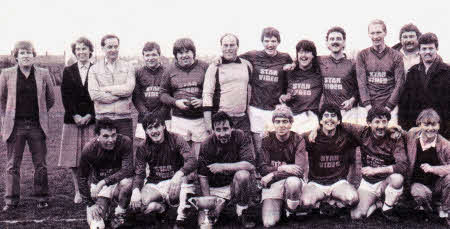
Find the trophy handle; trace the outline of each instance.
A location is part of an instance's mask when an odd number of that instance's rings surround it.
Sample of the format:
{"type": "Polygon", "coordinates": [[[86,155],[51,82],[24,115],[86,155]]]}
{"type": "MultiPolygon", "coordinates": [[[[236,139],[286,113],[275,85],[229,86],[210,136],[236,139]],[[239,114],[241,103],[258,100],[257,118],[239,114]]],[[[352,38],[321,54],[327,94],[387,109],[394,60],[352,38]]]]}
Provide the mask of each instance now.
{"type": "Polygon", "coordinates": [[[224,204],[226,200],[224,198],[218,197],[216,200],[216,206],[220,206],[224,204]]]}
{"type": "Polygon", "coordinates": [[[197,204],[197,198],[195,197],[190,197],[192,198],[188,199],[188,202],[198,210],[199,210],[197,204]]]}

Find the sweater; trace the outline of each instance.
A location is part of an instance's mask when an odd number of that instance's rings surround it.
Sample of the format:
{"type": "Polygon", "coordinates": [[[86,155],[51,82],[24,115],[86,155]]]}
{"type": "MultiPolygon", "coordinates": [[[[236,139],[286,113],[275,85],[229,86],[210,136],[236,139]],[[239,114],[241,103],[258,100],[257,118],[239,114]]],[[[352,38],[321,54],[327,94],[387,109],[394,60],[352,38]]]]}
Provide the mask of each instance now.
{"type": "Polygon", "coordinates": [[[310,110],[316,112],[319,110],[319,105],[322,94],[323,84],[322,76],[317,72],[313,71],[312,68],[305,71],[302,70],[297,67],[296,69],[288,73],[288,93],[292,98],[286,103],[291,108],[294,115],[297,115],[305,111],[310,110]]]}

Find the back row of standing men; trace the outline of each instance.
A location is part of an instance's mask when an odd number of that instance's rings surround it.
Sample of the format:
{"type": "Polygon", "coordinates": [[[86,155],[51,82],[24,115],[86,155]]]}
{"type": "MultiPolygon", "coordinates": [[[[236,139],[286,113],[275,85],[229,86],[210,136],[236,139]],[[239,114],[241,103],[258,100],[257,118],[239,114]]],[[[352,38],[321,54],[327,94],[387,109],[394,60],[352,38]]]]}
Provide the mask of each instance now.
{"type": "MultiPolygon", "coordinates": [[[[377,19],[369,24],[368,30],[373,46],[360,52],[355,63],[345,57],[344,53],[346,34],[342,28],[334,27],[327,32],[326,39],[331,55],[318,58],[314,43],[304,39],[297,44],[295,62],[286,54],[276,50],[281,41],[279,31],[273,28],[264,28],[261,38],[264,47],[263,51],[250,51],[237,57],[239,40],[234,34],[225,34],[220,40],[223,56],[210,66],[196,58],[195,44],[189,39],[180,39],[175,42],[173,52],[176,62],[170,66],[161,66],[159,45],[153,42],[147,43],[142,52],[146,66],[135,70],[130,64],[118,58],[120,41],[117,36],[107,35],[102,38],[101,45],[106,57],[93,65],[88,63],[93,51],[93,45],[89,40],[82,38],[73,43],[72,49],[79,62],[64,69],[61,89],[65,110],[62,149],[71,149],[65,153],[61,152],[60,165],[74,168],[78,167],[81,148],[93,134],[94,119],[112,119],[118,132],[133,139],[131,112],[132,101],[139,112],[139,122],[142,123],[144,114],[158,112],[167,122],[167,127],[191,143],[198,156],[201,144],[213,130],[211,115],[221,110],[231,117],[233,127],[252,134],[257,160],[261,150],[261,134],[267,129],[272,129],[272,113],[278,103],[285,103],[293,110],[293,130],[300,133],[316,129],[319,125],[318,113],[320,104],[334,104],[340,108],[343,122],[366,123],[367,112],[373,106],[382,106],[391,113],[393,123],[399,123],[405,130],[413,126],[420,111],[426,108],[434,108],[441,118],[441,131],[448,139],[449,73],[448,67],[437,54],[438,39],[432,32],[422,35],[414,25],[408,24],[400,31],[401,46],[399,52],[385,45],[386,27],[383,21],[377,19]]],[[[19,194],[18,171],[25,141],[29,142],[36,168],[35,193],[41,197],[38,206],[47,206],[48,187],[45,161],[46,147],[43,138],[28,138],[26,134],[48,135],[48,111],[54,100],[47,71],[33,67],[32,57],[36,55],[31,43],[19,42],[14,49],[14,54],[20,66],[3,70],[0,83],[2,120],[2,136],[8,146],[6,206],[17,206],[19,194]],[[18,93],[10,97],[12,89],[18,93]],[[40,92],[41,88],[45,90],[45,97],[40,92]],[[16,82],[9,79],[17,76],[16,82]]]]}

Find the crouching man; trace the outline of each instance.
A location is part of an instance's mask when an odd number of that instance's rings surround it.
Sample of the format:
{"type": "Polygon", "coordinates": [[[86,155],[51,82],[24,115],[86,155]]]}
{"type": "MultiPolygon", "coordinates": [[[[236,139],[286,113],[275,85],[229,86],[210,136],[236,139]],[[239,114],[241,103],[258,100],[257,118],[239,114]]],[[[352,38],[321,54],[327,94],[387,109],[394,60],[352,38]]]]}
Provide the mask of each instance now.
{"type": "Polygon", "coordinates": [[[282,210],[283,201],[286,201],[286,215],[289,219],[300,203],[300,199],[303,183],[302,178],[304,170],[307,166],[305,144],[304,139],[299,135],[291,130],[293,119],[293,114],[290,108],[285,105],[277,105],[272,115],[272,120],[275,131],[268,134],[262,141],[262,151],[258,163],[258,169],[262,177],[261,182],[262,186],[265,187],[262,191],[262,199],[263,203],[262,210],[262,219],[265,227],[272,227],[279,221],[282,210]]]}
{"type": "Polygon", "coordinates": [[[188,143],[179,135],[167,131],[165,125],[165,117],[156,113],[150,113],[144,117],[142,124],[147,136],[146,141],[136,149],[136,166],[130,205],[132,209],[148,214],[152,213],[155,216],[166,211],[166,204],[173,206],[179,205],[178,210],[177,221],[183,221],[185,217],[183,211],[186,206],[186,196],[188,192],[193,193],[194,189],[192,184],[188,185],[186,177],[197,168],[197,161],[188,143]],[[150,172],[146,178],[146,166],[148,165],[150,172]]]}
{"type": "MultiPolygon", "coordinates": [[[[228,200],[235,199],[237,203],[236,207],[236,211],[239,221],[243,227],[248,228],[254,227],[255,223],[250,220],[247,213],[250,196],[254,195],[252,192],[254,188],[250,187],[253,182],[253,176],[255,168],[254,149],[249,136],[246,136],[242,130],[233,129],[233,123],[231,117],[221,111],[212,116],[212,124],[214,134],[209,137],[201,144],[199,158],[199,168],[198,170],[200,183],[203,196],[216,196],[228,200]]],[[[215,213],[218,216],[225,205],[216,206],[215,213]]]]}
{"type": "Polygon", "coordinates": [[[87,206],[87,221],[91,228],[104,228],[104,223],[109,213],[108,211],[110,203],[113,198],[118,199],[118,205],[115,209],[114,216],[111,222],[111,227],[116,228],[124,223],[126,210],[129,204],[129,200],[132,186],[133,166],[133,155],[132,142],[129,137],[117,133],[117,128],[111,120],[107,119],[101,119],[97,121],[95,129],[96,138],[93,139],[84,147],[80,161],[79,174],[79,185],[80,191],[83,201],[87,206]],[[88,178],[92,173],[92,182],[90,188],[88,184],[88,178]]]}
{"type": "MultiPolygon", "coordinates": [[[[432,202],[432,195],[436,194],[440,194],[441,198],[441,215],[449,214],[450,208],[450,142],[438,134],[440,127],[440,118],[436,111],[432,109],[426,109],[419,114],[416,122],[418,126],[418,131],[413,129],[408,132],[407,137],[407,150],[409,162],[409,168],[408,175],[411,186],[411,194],[418,206],[424,208],[427,214],[432,212],[431,204],[432,202]]],[[[446,223],[450,226],[450,220],[447,215],[446,223]]]]}
{"type": "MultiPolygon", "coordinates": [[[[350,208],[358,203],[358,195],[354,186],[347,181],[354,176],[355,170],[355,156],[356,140],[345,130],[341,126],[342,115],[339,107],[331,104],[324,104],[319,113],[319,119],[320,127],[317,131],[315,139],[310,138],[306,139],[306,150],[308,154],[309,169],[308,176],[309,182],[303,188],[303,192],[301,198],[302,207],[306,209],[314,208],[320,202],[320,209],[323,214],[332,216],[337,214],[341,215],[348,212],[350,208]]],[[[306,136],[311,135],[307,131],[306,136]]]]}
{"type": "Polygon", "coordinates": [[[391,113],[383,107],[375,106],[370,109],[366,119],[368,126],[362,126],[345,123],[341,125],[350,132],[360,145],[362,169],[361,168],[362,177],[360,185],[358,189],[359,203],[356,208],[352,209],[351,215],[353,219],[361,219],[369,216],[378,208],[382,206],[382,215],[389,221],[397,222],[400,220],[393,208],[402,194],[404,177],[408,167],[404,144],[405,146],[404,137],[396,138],[392,138],[387,130],[388,124],[391,118],[391,113]],[[384,204],[383,201],[382,196],[384,196],[384,204]]]}

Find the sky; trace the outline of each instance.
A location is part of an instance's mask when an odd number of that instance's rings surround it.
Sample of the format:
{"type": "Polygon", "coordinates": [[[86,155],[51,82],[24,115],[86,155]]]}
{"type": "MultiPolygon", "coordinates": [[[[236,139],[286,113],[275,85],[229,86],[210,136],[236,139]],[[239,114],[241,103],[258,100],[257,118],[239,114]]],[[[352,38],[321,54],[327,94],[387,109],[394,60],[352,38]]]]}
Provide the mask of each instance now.
{"type": "Polygon", "coordinates": [[[129,56],[140,55],[143,45],[148,41],[159,42],[164,56],[172,57],[172,47],[175,40],[182,37],[189,37],[195,42],[198,55],[220,55],[219,37],[228,32],[236,34],[240,40],[240,52],[263,48],[260,39],[261,32],[264,27],[273,26],[281,32],[281,41],[279,50],[295,56],[295,44],[302,39],[308,39],[315,42],[319,55],[327,55],[328,51],[325,44],[326,31],[333,26],[341,26],[347,31],[347,51],[361,50],[370,46],[370,41],[367,34],[367,24],[374,19],[383,19],[387,26],[386,42],[390,47],[399,41],[399,29],[407,23],[415,23],[422,32],[434,32],[440,40],[439,51],[444,60],[450,60],[450,43],[444,41],[450,41],[450,4],[445,1],[424,1],[412,0],[406,1],[384,0],[368,1],[342,0],[338,1],[324,0],[305,1],[301,0],[229,0],[225,1],[209,0],[148,0],[144,1],[92,0],[62,1],[52,0],[2,0],[0,10],[0,26],[3,32],[0,36],[0,54],[9,54],[15,43],[20,40],[29,40],[33,42],[39,55],[46,54],[62,54],[65,50],[70,54],[70,44],[82,35],[93,41],[96,51],[101,55],[100,40],[103,35],[113,33],[120,37],[120,55],[129,56]]]}

